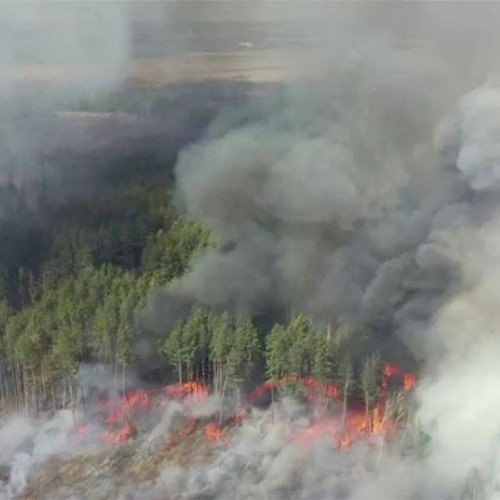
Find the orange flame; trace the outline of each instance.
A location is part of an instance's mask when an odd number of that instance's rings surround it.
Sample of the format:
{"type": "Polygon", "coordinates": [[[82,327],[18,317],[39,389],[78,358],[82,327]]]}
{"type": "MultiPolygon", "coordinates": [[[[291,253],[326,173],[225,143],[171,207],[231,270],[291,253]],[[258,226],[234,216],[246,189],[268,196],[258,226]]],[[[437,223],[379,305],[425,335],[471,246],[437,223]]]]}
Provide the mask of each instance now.
{"type": "Polygon", "coordinates": [[[115,432],[108,431],[104,437],[105,441],[111,444],[117,444],[125,442],[133,436],[134,430],[133,426],[127,421],[122,428],[115,432]]]}
{"type": "Polygon", "coordinates": [[[213,422],[209,424],[208,424],[205,430],[205,434],[207,439],[210,441],[220,441],[223,435],[223,432],[219,424],[213,422]]]}
{"type": "MultiPolygon", "coordinates": [[[[322,382],[311,376],[301,378],[293,374],[278,380],[271,380],[255,388],[247,397],[248,403],[253,403],[267,393],[288,384],[301,384],[303,398],[314,405],[314,419],[306,429],[294,433],[289,439],[306,445],[315,442],[319,439],[330,439],[340,449],[345,449],[360,439],[389,434],[394,430],[395,424],[389,418],[384,418],[390,387],[394,378],[402,372],[400,367],[392,362],[384,366],[380,400],[373,410],[367,413],[359,401],[357,408],[348,408],[345,418],[328,416],[327,403],[341,397],[341,391],[335,382],[322,382]]],[[[127,391],[121,398],[104,401],[107,409],[105,423],[108,429],[104,436],[105,441],[112,444],[122,443],[133,437],[135,429],[131,423],[131,418],[136,416],[141,412],[161,403],[161,396],[178,399],[185,403],[207,398],[210,388],[205,384],[194,381],[184,383],[169,385],[162,389],[143,389],[127,391]],[[122,426],[115,430],[118,425],[122,426]]],[[[195,417],[188,415],[184,424],[166,443],[167,449],[177,446],[181,440],[195,432],[198,422],[195,417]]],[[[205,438],[211,442],[228,442],[229,436],[219,424],[213,421],[205,427],[205,438]]],[[[417,378],[414,372],[404,372],[402,378],[404,391],[414,390],[417,384],[417,378]]],[[[231,420],[233,425],[240,426],[248,416],[248,411],[243,409],[234,412],[231,420]]],[[[81,437],[89,434],[89,427],[87,423],[79,423],[74,432],[81,437]]]]}
{"type": "Polygon", "coordinates": [[[393,363],[389,363],[385,365],[384,370],[384,376],[390,379],[397,375],[401,372],[401,369],[397,364],[393,363]]]}
{"type": "Polygon", "coordinates": [[[410,391],[415,389],[417,385],[417,378],[415,373],[411,372],[406,372],[404,375],[403,382],[403,386],[405,391],[410,391]]]}
{"type": "Polygon", "coordinates": [[[173,398],[180,399],[185,403],[187,403],[195,401],[199,401],[207,397],[209,393],[208,387],[205,384],[194,381],[190,381],[182,384],[178,384],[170,385],[165,388],[165,391],[168,396],[173,398]]]}
{"type": "Polygon", "coordinates": [[[125,404],[129,409],[138,408],[147,409],[150,405],[150,396],[147,390],[142,389],[140,390],[130,391],[125,394],[125,404]]]}

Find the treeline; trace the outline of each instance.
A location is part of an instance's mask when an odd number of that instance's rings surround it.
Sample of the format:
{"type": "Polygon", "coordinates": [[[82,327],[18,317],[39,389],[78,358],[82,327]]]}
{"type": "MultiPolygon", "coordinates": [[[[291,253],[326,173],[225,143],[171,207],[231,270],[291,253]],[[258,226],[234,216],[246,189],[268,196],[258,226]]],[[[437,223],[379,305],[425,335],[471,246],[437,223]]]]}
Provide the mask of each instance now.
{"type": "MultiPolygon", "coordinates": [[[[181,275],[186,271],[193,253],[209,244],[209,234],[199,222],[178,215],[169,200],[167,182],[152,186],[134,181],[124,186],[111,196],[98,195],[90,200],[73,202],[67,206],[43,207],[51,223],[45,229],[44,237],[48,243],[37,259],[8,262],[0,278],[0,396],[3,403],[34,413],[42,409],[74,406],[78,398],[78,370],[81,363],[102,363],[114,368],[116,383],[133,359],[133,336],[137,329],[136,313],[143,308],[147,294],[152,290],[181,275]]],[[[0,247],[14,246],[15,242],[7,239],[0,243],[0,247]]]]}
{"type": "MultiPolygon", "coordinates": [[[[34,413],[43,409],[74,406],[79,399],[78,369],[82,363],[103,363],[112,369],[117,390],[122,387],[128,367],[134,363],[134,338],[143,334],[136,318],[151,291],[186,273],[193,255],[211,244],[211,236],[201,223],[178,214],[169,196],[170,179],[147,175],[134,167],[129,174],[123,173],[119,183],[112,179],[113,191],[103,188],[88,198],[52,204],[48,195],[37,201],[38,215],[28,231],[23,228],[31,212],[22,201],[26,193],[13,187],[8,192],[10,201],[5,208],[12,207],[12,201],[16,199],[23,224],[2,226],[6,232],[0,243],[0,256],[5,256],[0,267],[0,396],[2,403],[34,413]]],[[[339,386],[346,406],[347,398],[363,398],[368,409],[377,401],[382,363],[378,357],[370,357],[354,371],[341,335],[329,328],[315,328],[306,316],[293,316],[288,323],[268,329],[257,326],[249,316],[233,317],[228,312],[203,309],[195,305],[190,315],[158,341],[157,348],[170,377],[176,377],[181,382],[194,380],[210,385],[219,393],[225,395],[234,390],[246,390],[259,380],[312,376],[321,383],[335,381],[339,386]]],[[[10,220],[15,220],[15,212],[2,212],[10,220]]]]}
{"type": "MultiPolygon", "coordinates": [[[[219,313],[196,307],[188,318],[177,323],[168,337],[159,346],[166,360],[177,373],[178,382],[194,381],[211,385],[216,393],[224,397],[231,390],[248,389],[253,368],[257,365],[265,366],[265,378],[274,381],[306,380],[312,376],[316,383],[325,388],[334,381],[343,400],[344,412],[351,398],[362,400],[367,415],[373,410],[379,400],[381,392],[384,366],[378,353],[370,353],[355,370],[343,335],[338,331],[333,331],[330,327],[314,328],[309,318],[301,314],[293,317],[287,325],[277,324],[269,331],[261,333],[249,316],[232,317],[226,312],[219,313]]],[[[284,386],[284,390],[296,390],[294,383],[284,386]]]]}

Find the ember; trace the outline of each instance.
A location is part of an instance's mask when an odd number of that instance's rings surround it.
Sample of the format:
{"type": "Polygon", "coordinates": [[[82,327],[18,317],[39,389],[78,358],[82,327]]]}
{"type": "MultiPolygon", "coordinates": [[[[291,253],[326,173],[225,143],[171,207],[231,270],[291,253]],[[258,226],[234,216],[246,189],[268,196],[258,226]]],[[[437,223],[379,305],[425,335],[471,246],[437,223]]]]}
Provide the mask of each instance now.
{"type": "Polygon", "coordinates": [[[205,430],[205,434],[206,438],[210,441],[219,441],[223,439],[224,437],[223,431],[220,425],[214,422],[208,424],[205,430]]]}
{"type": "Polygon", "coordinates": [[[124,426],[115,432],[108,431],[105,435],[104,438],[105,441],[111,444],[117,444],[122,443],[126,441],[132,437],[134,433],[134,428],[129,422],[125,422],[124,426]]]}
{"type": "MultiPolygon", "coordinates": [[[[295,432],[290,436],[290,440],[305,445],[309,445],[321,439],[329,439],[338,449],[345,449],[361,439],[389,435],[395,428],[394,422],[386,416],[386,408],[390,390],[395,385],[402,384],[405,391],[410,391],[416,388],[417,378],[414,372],[404,372],[402,378],[398,377],[402,372],[399,366],[391,363],[385,366],[382,375],[380,396],[377,403],[367,412],[359,400],[356,404],[356,408],[346,408],[340,413],[342,402],[342,395],[338,385],[333,382],[322,382],[311,376],[302,378],[296,375],[291,375],[278,380],[268,381],[251,391],[247,398],[249,404],[254,403],[268,393],[281,390],[289,386],[294,388],[294,393],[299,393],[303,401],[311,405],[311,423],[305,429],[295,432]]],[[[186,383],[169,385],[162,389],[143,389],[127,391],[122,397],[101,402],[107,407],[104,420],[107,430],[104,436],[104,441],[111,444],[123,443],[132,438],[136,430],[132,423],[134,418],[140,418],[141,413],[165,404],[170,399],[180,400],[184,404],[201,401],[209,395],[209,387],[202,383],[191,381],[186,383]]],[[[198,419],[188,413],[182,426],[166,443],[167,450],[177,446],[184,438],[194,433],[198,424],[198,419]]],[[[204,433],[209,442],[226,442],[230,439],[227,431],[215,420],[206,425],[204,433]]],[[[234,412],[229,422],[235,426],[241,426],[249,413],[246,408],[234,412]]],[[[84,422],[76,426],[75,433],[79,436],[87,436],[89,432],[89,424],[84,422]]]]}
{"type": "Polygon", "coordinates": [[[404,375],[404,379],[403,383],[404,389],[405,391],[409,391],[415,389],[417,385],[417,378],[415,373],[411,372],[406,372],[404,375]]]}
{"type": "Polygon", "coordinates": [[[174,398],[179,399],[186,403],[192,401],[199,401],[204,399],[209,393],[208,387],[205,384],[194,381],[190,381],[182,384],[169,385],[165,389],[166,394],[170,397],[174,398]]]}

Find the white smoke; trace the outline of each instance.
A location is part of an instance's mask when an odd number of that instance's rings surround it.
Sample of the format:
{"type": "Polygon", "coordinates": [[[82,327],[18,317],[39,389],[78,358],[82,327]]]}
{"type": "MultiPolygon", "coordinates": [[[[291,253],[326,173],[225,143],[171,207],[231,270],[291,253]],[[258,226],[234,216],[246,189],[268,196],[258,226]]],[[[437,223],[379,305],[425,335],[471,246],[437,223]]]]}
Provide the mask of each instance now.
{"type": "Polygon", "coordinates": [[[5,476],[4,480],[0,482],[0,497],[8,500],[24,493],[31,475],[49,459],[56,456],[68,458],[79,450],[72,435],[74,430],[74,417],[72,412],[61,410],[50,418],[29,419],[23,416],[11,415],[2,425],[0,429],[0,446],[2,450],[0,457],[0,466],[4,472],[5,476]]]}

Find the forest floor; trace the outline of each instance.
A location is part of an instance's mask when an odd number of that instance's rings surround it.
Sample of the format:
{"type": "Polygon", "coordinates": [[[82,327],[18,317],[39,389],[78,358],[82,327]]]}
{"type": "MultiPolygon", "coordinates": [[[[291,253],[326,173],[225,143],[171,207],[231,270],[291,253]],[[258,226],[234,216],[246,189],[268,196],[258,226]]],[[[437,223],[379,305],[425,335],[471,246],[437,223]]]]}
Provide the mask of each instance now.
{"type": "Polygon", "coordinates": [[[27,485],[23,493],[16,498],[28,500],[90,498],[97,500],[113,498],[142,498],[141,493],[153,489],[164,469],[168,466],[182,466],[208,463],[220,447],[225,447],[224,443],[208,443],[201,424],[193,433],[176,442],[175,446],[168,447],[164,439],[152,444],[142,435],[123,444],[106,446],[95,444],[81,450],[75,455],[69,458],[55,457],[44,462],[37,470],[30,474],[27,485]]]}

